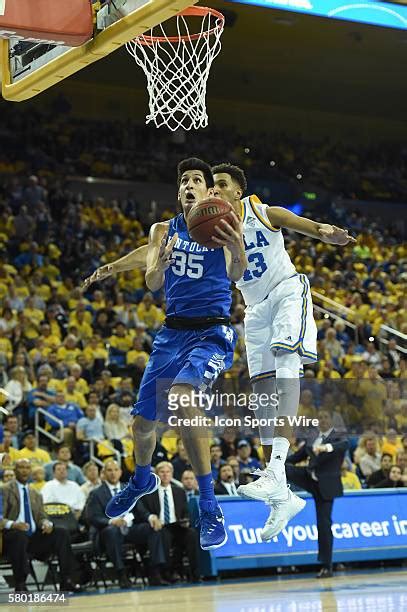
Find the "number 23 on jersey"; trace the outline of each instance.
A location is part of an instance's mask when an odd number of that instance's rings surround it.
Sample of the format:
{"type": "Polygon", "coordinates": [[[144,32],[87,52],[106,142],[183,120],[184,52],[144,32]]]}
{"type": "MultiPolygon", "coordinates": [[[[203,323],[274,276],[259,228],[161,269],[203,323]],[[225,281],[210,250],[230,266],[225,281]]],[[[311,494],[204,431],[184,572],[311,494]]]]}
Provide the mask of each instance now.
{"type": "Polygon", "coordinates": [[[243,276],[243,281],[249,281],[255,278],[260,278],[268,268],[264,260],[263,254],[260,252],[256,253],[251,253],[247,258],[249,265],[245,272],[243,276]]]}

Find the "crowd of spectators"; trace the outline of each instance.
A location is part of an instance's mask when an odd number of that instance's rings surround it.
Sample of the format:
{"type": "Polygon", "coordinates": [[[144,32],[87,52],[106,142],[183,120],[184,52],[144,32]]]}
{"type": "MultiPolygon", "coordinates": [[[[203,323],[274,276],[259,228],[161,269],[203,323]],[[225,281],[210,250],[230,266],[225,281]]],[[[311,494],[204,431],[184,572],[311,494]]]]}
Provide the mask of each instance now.
{"type": "Polygon", "coordinates": [[[243,140],[238,130],[211,127],[206,129],[205,135],[180,132],[171,137],[164,131],[152,129],[139,122],[131,120],[93,120],[77,118],[69,113],[69,109],[60,107],[51,111],[31,109],[29,113],[22,113],[11,105],[2,107],[2,123],[1,134],[3,146],[0,155],[0,174],[16,175],[22,172],[49,175],[71,174],[148,181],[172,182],[172,171],[180,157],[192,150],[204,159],[212,159],[215,150],[218,161],[228,160],[246,167],[252,178],[297,182],[299,174],[304,183],[325,189],[349,198],[404,202],[407,196],[407,147],[397,143],[383,143],[366,146],[335,142],[328,138],[313,142],[300,136],[277,133],[265,138],[263,131],[248,133],[243,140]],[[20,134],[24,134],[25,147],[21,147],[20,134]]]}
{"type": "MultiPolygon", "coordinates": [[[[5,409],[0,427],[0,450],[8,451],[10,463],[2,472],[3,485],[16,477],[13,467],[21,460],[30,460],[30,486],[40,494],[45,504],[66,504],[79,526],[86,512],[87,501],[103,486],[111,488],[127,478],[134,468],[129,409],[137,399],[138,388],[151,351],[153,339],[166,314],[163,294],[147,292],[142,271],[131,271],[81,292],[80,281],[98,266],[111,261],[145,242],[149,227],[138,217],[135,201],[82,200],[52,176],[61,169],[103,176],[170,179],[164,151],[149,141],[132,162],[136,177],[112,152],[132,146],[144,129],[129,125],[92,124],[68,127],[57,119],[49,122],[46,141],[39,138],[40,123],[11,112],[8,139],[24,127],[28,128],[24,160],[16,146],[5,159],[0,153],[0,172],[9,175],[0,189],[0,400],[5,409]],[[41,434],[38,446],[34,429],[38,423],[63,443],[57,445],[41,434]],[[147,145],[155,154],[148,163],[143,151],[147,145]],[[119,174],[110,164],[113,158],[123,167],[119,174]],[[91,453],[105,463],[102,471],[91,453]],[[95,134],[101,151],[94,148],[95,134]],[[24,175],[28,169],[39,174],[24,175]],[[120,456],[121,467],[113,461],[120,456]]],[[[316,418],[320,409],[331,412],[335,428],[348,433],[353,444],[342,468],[344,488],[405,486],[407,482],[407,371],[405,355],[397,348],[397,336],[383,333],[383,323],[405,334],[407,330],[407,301],[405,295],[407,249],[400,234],[380,222],[334,207],[328,220],[347,225],[359,241],[338,252],[334,247],[287,233],[286,246],[299,272],[309,275],[313,291],[331,301],[331,316],[317,312],[319,364],[307,367],[302,386],[300,414],[316,418]]],[[[250,481],[252,471],[263,466],[261,449],[254,431],[231,428],[215,432],[211,448],[212,471],[218,494],[236,495],[238,485],[250,481]]],[[[95,533],[114,526],[127,542],[140,541],[155,550],[150,578],[153,584],[172,583],[180,577],[179,558],[169,574],[161,572],[176,534],[190,560],[192,582],[199,578],[194,537],[190,532],[170,529],[160,545],[155,535],[165,524],[158,508],[156,519],[150,521],[148,511],[119,525],[94,524],[95,533]],[[142,529],[133,529],[133,525],[146,524],[142,529]],[[165,561],[160,560],[159,544],[165,561]]],[[[184,492],[182,500],[171,490],[178,513],[170,521],[189,529],[186,502],[197,493],[197,484],[187,454],[175,431],[162,429],[152,463],[161,466],[163,489],[171,483],[184,492]]],[[[225,390],[250,394],[243,330],[244,308],[240,294],[235,290],[231,318],[239,337],[233,366],[219,382],[225,390]]],[[[121,586],[128,586],[128,579],[109,530],[101,539],[116,568],[121,586]]],[[[308,432],[299,430],[293,439],[291,451],[295,451],[308,432]]],[[[174,144],[173,156],[179,159],[179,147],[174,144]]],[[[352,162],[357,169],[363,158],[352,162]]],[[[330,176],[327,162],[325,178],[330,176]]]]}

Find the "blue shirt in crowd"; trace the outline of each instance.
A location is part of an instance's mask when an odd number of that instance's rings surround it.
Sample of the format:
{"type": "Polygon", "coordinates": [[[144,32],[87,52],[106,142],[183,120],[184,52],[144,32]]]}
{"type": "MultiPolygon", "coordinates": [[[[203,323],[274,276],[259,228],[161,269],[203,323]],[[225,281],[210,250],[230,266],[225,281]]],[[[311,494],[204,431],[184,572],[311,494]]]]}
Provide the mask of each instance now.
{"type": "MultiPolygon", "coordinates": [[[[63,405],[53,404],[48,407],[47,411],[58,419],[62,420],[64,427],[68,427],[71,422],[76,424],[78,420],[84,417],[84,413],[77,404],[73,403],[67,403],[63,405]]],[[[56,421],[47,417],[47,422],[54,428],[59,427],[56,421]]]]}
{"type": "Polygon", "coordinates": [[[87,417],[82,417],[77,423],[77,430],[79,429],[84,432],[85,439],[95,438],[101,440],[105,438],[102,421],[97,417],[91,419],[87,417]]]}

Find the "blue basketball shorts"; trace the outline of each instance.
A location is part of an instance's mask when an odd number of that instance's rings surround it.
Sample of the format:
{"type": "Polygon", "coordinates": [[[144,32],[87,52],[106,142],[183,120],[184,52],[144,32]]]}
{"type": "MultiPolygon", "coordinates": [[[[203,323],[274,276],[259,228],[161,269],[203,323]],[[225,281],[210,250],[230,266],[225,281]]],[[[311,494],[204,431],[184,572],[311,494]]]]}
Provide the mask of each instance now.
{"type": "Polygon", "coordinates": [[[144,373],[140,386],[138,399],[131,412],[133,416],[140,415],[146,419],[166,421],[168,416],[168,392],[173,385],[180,384],[187,384],[204,393],[209,392],[213,384],[222,371],[230,368],[232,364],[237,335],[233,327],[224,325],[217,325],[203,330],[175,330],[163,326],[156,336],[151,354],[144,373]]]}

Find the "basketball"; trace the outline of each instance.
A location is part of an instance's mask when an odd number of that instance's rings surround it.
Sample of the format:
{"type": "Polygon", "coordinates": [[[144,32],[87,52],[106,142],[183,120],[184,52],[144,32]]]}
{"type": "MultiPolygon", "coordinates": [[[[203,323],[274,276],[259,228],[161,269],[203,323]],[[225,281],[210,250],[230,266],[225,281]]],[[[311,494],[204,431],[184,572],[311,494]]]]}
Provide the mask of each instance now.
{"type": "Polygon", "coordinates": [[[210,248],[221,248],[223,247],[211,239],[215,232],[215,227],[223,218],[229,222],[233,221],[230,213],[233,209],[231,204],[218,198],[211,197],[204,200],[193,206],[190,211],[187,218],[187,224],[189,233],[192,239],[201,245],[210,248]]]}

